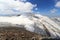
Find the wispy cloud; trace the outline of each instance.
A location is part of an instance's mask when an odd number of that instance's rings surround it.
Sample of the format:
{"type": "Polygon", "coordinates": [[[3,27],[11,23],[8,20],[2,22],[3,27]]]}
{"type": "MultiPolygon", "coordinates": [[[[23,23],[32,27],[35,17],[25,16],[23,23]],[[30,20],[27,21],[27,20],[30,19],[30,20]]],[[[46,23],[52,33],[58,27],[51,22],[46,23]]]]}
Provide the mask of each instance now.
{"type": "Polygon", "coordinates": [[[51,9],[50,12],[52,13],[56,13],[57,11],[57,9],[53,8],[55,9],[51,9]]]}
{"type": "Polygon", "coordinates": [[[55,6],[56,7],[60,7],[60,1],[58,1],[55,6]]]}

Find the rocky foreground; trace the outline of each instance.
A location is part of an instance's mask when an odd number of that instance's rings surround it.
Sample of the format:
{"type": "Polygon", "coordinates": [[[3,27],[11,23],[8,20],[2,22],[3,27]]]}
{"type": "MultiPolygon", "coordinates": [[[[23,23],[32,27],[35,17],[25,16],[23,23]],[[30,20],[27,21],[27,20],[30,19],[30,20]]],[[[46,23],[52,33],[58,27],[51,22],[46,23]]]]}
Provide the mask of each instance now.
{"type": "Polygon", "coordinates": [[[40,38],[41,36],[35,33],[30,32],[22,28],[14,27],[0,27],[0,40],[40,40],[40,38]]]}
{"type": "Polygon", "coordinates": [[[54,38],[48,37],[48,35],[44,37],[41,35],[28,31],[23,28],[15,27],[0,27],[0,40],[60,40],[59,38],[54,38]]]}

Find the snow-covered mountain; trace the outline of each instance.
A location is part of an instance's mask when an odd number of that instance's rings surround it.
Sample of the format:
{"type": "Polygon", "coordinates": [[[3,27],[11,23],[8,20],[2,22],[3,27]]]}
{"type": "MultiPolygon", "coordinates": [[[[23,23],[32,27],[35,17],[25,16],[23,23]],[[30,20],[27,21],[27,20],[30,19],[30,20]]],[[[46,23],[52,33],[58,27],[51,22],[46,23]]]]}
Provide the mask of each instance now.
{"type": "MultiPolygon", "coordinates": [[[[1,15],[0,20],[0,25],[1,25],[0,28],[2,26],[3,27],[1,24],[2,22],[3,26],[5,23],[5,26],[8,25],[7,23],[9,23],[10,26],[11,25],[16,25],[14,26],[19,25],[23,25],[24,28],[29,31],[37,33],[43,35],[47,35],[53,37],[60,37],[60,27],[57,23],[53,21],[49,18],[45,16],[43,16],[39,14],[36,14],[28,13],[26,14],[22,14],[17,16],[7,17],[2,17],[1,15]]],[[[21,26],[16,26],[19,27],[23,27],[21,26]]]]}
{"type": "Polygon", "coordinates": [[[54,18],[50,18],[57,23],[59,26],[60,24],[60,17],[52,17],[54,18]]]}

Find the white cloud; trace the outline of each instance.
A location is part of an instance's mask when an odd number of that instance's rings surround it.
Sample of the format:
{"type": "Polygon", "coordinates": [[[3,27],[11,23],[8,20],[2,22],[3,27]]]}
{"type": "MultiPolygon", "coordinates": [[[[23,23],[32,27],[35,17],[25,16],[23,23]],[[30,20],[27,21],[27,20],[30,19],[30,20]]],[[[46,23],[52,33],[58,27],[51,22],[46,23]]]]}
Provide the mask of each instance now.
{"type": "Polygon", "coordinates": [[[56,13],[57,11],[57,9],[53,9],[49,11],[52,13],[56,13]]]}
{"type": "Polygon", "coordinates": [[[38,8],[35,8],[35,10],[38,10],[38,8]]]}
{"type": "Polygon", "coordinates": [[[55,6],[56,7],[60,7],[60,1],[58,1],[55,6]]]}
{"type": "Polygon", "coordinates": [[[22,1],[26,2],[28,0],[19,0],[22,1]]]}
{"type": "Polygon", "coordinates": [[[17,1],[13,0],[0,0],[0,13],[9,13],[7,14],[18,13],[16,12],[15,11],[24,12],[32,12],[34,7],[38,6],[36,5],[35,5],[29,2],[21,2],[23,1],[27,1],[25,0],[20,0],[22,1],[16,0],[17,1]],[[16,10],[14,11],[12,10],[16,10]]]}

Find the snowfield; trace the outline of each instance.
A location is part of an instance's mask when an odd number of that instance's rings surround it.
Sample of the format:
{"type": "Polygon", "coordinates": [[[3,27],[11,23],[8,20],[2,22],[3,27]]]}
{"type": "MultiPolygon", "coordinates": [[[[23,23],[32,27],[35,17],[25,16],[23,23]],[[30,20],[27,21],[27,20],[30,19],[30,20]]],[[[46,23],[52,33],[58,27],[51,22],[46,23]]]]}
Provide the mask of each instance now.
{"type": "Polygon", "coordinates": [[[39,14],[29,14],[23,15],[23,14],[19,16],[6,17],[2,17],[1,15],[0,20],[0,26],[2,22],[4,26],[4,23],[6,27],[7,24],[5,23],[10,23],[14,25],[14,24],[23,25],[24,25],[24,28],[29,31],[37,33],[43,35],[47,35],[48,34],[52,37],[56,37],[54,38],[59,37],[60,37],[60,26],[49,18],[45,16],[43,16],[39,14]]]}

